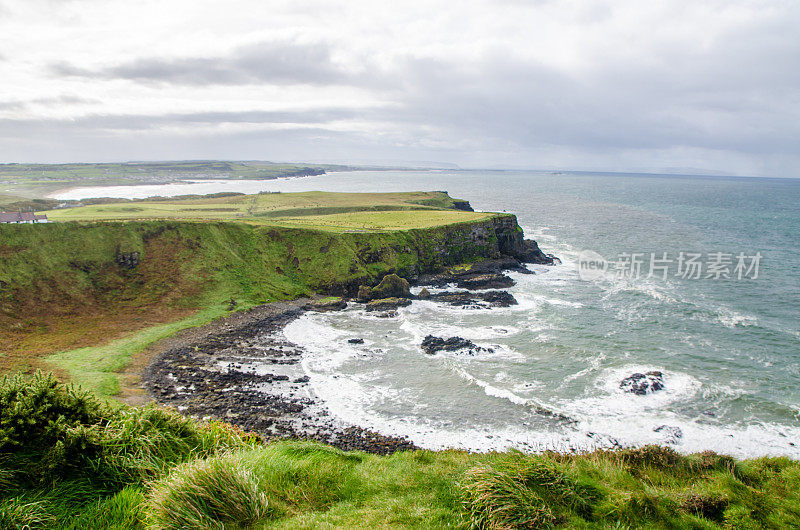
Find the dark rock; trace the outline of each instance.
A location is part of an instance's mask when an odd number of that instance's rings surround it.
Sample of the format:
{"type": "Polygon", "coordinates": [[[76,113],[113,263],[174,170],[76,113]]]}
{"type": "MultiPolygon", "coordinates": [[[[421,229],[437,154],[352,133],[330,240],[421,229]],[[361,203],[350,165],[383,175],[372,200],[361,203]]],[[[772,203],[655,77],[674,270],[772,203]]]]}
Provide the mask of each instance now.
{"type": "Polygon", "coordinates": [[[514,281],[509,277],[503,274],[492,273],[490,274],[480,274],[469,277],[458,279],[455,284],[460,288],[469,289],[493,289],[509,287],[513,285],[514,281]]]}
{"type": "Polygon", "coordinates": [[[429,299],[431,297],[431,293],[427,290],[429,289],[423,287],[417,296],[418,299],[423,300],[429,299]]]}
{"type": "Polygon", "coordinates": [[[663,374],[659,371],[650,371],[645,373],[635,373],[622,380],[620,384],[620,388],[627,392],[639,395],[645,395],[648,393],[659,391],[664,388],[663,374]]]}
{"type": "Polygon", "coordinates": [[[491,348],[485,348],[477,346],[470,340],[459,337],[452,337],[445,339],[431,335],[427,335],[423,340],[421,346],[425,353],[432,355],[439,351],[449,351],[468,350],[471,354],[477,352],[485,351],[486,352],[492,352],[491,348]]]}
{"type": "Polygon", "coordinates": [[[115,258],[115,262],[121,267],[128,269],[133,269],[137,267],[140,261],[139,256],[139,252],[135,252],[125,253],[117,252],[115,258]]]}
{"type": "Polygon", "coordinates": [[[519,305],[515,297],[506,291],[488,291],[484,293],[478,293],[479,297],[484,301],[489,303],[494,307],[508,307],[514,305],[519,305]]]}
{"type": "Polygon", "coordinates": [[[371,293],[372,289],[368,286],[364,285],[358,286],[357,301],[360,302],[365,303],[371,300],[371,293]]]}
{"type": "Polygon", "coordinates": [[[515,298],[509,293],[505,291],[490,291],[474,293],[469,291],[445,291],[428,296],[430,300],[438,302],[447,303],[454,306],[466,307],[471,306],[481,307],[479,303],[482,301],[492,307],[506,307],[519,304],[515,298]]]}
{"type": "Polygon", "coordinates": [[[485,260],[473,263],[466,267],[453,268],[433,274],[422,274],[417,277],[415,281],[416,285],[427,285],[437,287],[442,287],[463,280],[468,280],[481,275],[492,274],[501,274],[505,271],[509,270],[526,274],[535,274],[517,259],[509,256],[503,256],[498,258],[485,260]]]}
{"type": "Polygon", "coordinates": [[[306,383],[310,381],[310,377],[308,376],[304,376],[297,378],[292,382],[297,383],[306,383]]]}
{"type": "Polygon", "coordinates": [[[527,263],[551,265],[555,264],[557,260],[554,256],[546,254],[540,249],[536,241],[532,240],[525,240],[523,232],[516,222],[516,218],[509,216],[495,219],[495,233],[497,237],[499,249],[501,253],[527,263]]]}
{"type": "Polygon", "coordinates": [[[365,342],[363,338],[351,338],[353,339],[349,339],[347,342],[351,344],[364,344],[364,342],[365,342]]]}
{"type": "Polygon", "coordinates": [[[398,298],[392,297],[390,298],[377,299],[371,301],[366,304],[366,311],[383,311],[394,310],[400,307],[408,306],[412,303],[410,299],[406,298],[398,298]]]}
{"type": "Polygon", "coordinates": [[[653,431],[659,433],[665,434],[665,442],[671,444],[678,444],[683,435],[682,431],[679,427],[666,425],[661,425],[654,428],[653,431]]]}
{"type": "Polygon", "coordinates": [[[474,210],[470,205],[469,201],[463,200],[452,200],[453,208],[457,210],[473,212],[474,210]]]}
{"type": "Polygon", "coordinates": [[[552,265],[556,263],[560,263],[561,260],[552,255],[546,254],[539,248],[538,243],[534,240],[523,240],[522,248],[516,256],[524,263],[542,264],[547,265],[552,265]]]}

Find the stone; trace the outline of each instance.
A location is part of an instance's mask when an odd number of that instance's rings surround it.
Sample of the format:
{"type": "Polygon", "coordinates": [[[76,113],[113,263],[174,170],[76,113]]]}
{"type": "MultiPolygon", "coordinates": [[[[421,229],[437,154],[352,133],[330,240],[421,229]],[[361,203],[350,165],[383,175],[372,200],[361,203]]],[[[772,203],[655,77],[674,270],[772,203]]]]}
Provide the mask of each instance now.
{"type": "Polygon", "coordinates": [[[351,344],[364,344],[364,342],[365,342],[363,338],[352,338],[347,341],[347,342],[351,344]]]}

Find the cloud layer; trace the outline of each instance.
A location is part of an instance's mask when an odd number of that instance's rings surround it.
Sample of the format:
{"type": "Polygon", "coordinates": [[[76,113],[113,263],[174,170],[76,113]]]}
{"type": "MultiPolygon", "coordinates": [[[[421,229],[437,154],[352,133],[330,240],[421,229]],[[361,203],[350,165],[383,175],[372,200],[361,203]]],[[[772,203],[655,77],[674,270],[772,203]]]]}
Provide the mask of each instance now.
{"type": "Polygon", "coordinates": [[[0,87],[0,161],[41,161],[214,158],[332,161],[436,160],[468,166],[625,170],[701,169],[727,173],[800,177],[800,38],[800,5],[792,2],[699,1],[479,2],[410,2],[394,8],[380,2],[304,3],[238,0],[222,4],[205,0],[164,2],[0,0],[0,76],[8,81],[0,87]]]}

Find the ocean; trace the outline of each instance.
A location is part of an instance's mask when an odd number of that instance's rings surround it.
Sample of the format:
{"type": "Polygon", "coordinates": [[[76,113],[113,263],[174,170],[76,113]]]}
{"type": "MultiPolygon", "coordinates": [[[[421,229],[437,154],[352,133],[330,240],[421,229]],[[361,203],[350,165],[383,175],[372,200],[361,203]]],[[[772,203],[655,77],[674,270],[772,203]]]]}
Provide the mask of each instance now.
{"type": "Polygon", "coordinates": [[[306,314],[285,328],[287,338],[308,350],[303,364],[314,390],[341,419],[390,435],[406,436],[427,449],[455,447],[481,451],[514,447],[524,450],[577,450],[656,443],[667,444],[684,453],[709,449],[737,456],[788,455],[800,459],[800,180],[778,179],[504,171],[376,171],[339,173],[278,181],[219,181],[146,189],[135,187],[72,190],[60,198],[109,195],[134,196],[225,191],[302,190],[359,191],[447,190],[452,196],[469,200],[476,210],[514,212],[527,236],[563,261],[559,266],[531,266],[536,275],[510,274],[517,283],[509,290],[520,303],[509,308],[465,309],[417,300],[392,319],[375,318],[355,306],[342,312],[306,314]],[[424,354],[419,345],[427,334],[465,337],[492,352],[424,354]],[[660,371],[664,389],[640,395],[625,391],[619,384],[631,374],[660,371]],[[364,344],[348,344],[349,338],[364,338],[364,344]]]}

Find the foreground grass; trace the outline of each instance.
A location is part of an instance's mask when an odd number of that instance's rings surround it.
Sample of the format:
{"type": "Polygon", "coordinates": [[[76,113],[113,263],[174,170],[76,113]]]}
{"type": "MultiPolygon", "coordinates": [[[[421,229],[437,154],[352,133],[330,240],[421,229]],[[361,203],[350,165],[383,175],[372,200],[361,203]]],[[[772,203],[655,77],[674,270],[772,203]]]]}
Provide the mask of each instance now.
{"type": "Polygon", "coordinates": [[[461,451],[413,451],[384,456],[342,451],[320,444],[296,441],[265,443],[259,438],[220,422],[198,423],[163,408],[108,407],[88,393],[58,383],[54,378],[38,375],[29,380],[18,376],[0,382],[3,421],[0,425],[0,528],[113,528],[117,529],[240,528],[695,528],[787,528],[800,526],[800,463],[786,458],[735,459],[710,452],[683,456],[667,448],[653,446],[576,455],[551,453],[528,455],[516,452],[472,454],[461,451]]]}

